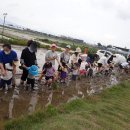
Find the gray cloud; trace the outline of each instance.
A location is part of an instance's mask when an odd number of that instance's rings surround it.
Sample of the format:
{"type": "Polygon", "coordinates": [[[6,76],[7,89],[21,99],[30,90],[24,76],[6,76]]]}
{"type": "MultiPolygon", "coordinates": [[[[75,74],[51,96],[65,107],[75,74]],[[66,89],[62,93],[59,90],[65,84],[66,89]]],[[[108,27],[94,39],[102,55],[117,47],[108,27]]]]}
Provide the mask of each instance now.
{"type": "Polygon", "coordinates": [[[3,18],[2,14],[6,12],[8,13],[7,20],[16,23],[16,24],[25,26],[34,29],[51,33],[61,35],[59,34],[81,38],[86,40],[87,41],[101,42],[105,44],[112,44],[119,45],[123,47],[126,46],[130,48],[130,41],[129,37],[130,31],[130,24],[129,20],[130,16],[129,13],[130,5],[130,1],[128,0],[36,0],[21,0],[23,1],[15,0],[0,0],[0,10],[0,18],[3,18]]]}

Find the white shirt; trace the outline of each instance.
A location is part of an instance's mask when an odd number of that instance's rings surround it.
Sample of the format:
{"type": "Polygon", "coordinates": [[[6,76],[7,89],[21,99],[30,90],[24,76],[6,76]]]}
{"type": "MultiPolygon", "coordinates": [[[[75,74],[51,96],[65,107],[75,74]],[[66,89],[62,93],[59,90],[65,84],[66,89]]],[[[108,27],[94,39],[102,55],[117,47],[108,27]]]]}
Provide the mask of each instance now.
{"type": "Polygon", "coordinates": [[[74,75],[78,75],[79,73],[78,68],[77,70],[73,70],[72,74],[74,75]]]}
{"type": "Polygon", "coordinates": [[[75,54],[74,53],[71,57],[71,61],[74,63],[78,62],[79,57],[79,53],[77,56],[77,58],[75,54]]]}
{"type": "Polygon", "coordinates": [[[107,65],[107,58],[104,56],[103,56],[99,59],[98,63],[101,63],[103,65],[107,65]]]}
{"type": "MultiPolygon", "coordinates": [[[[46,62],[48,58],[54,58],[54,57],[58,58],[58,57],[57,53],[52,51],[53,50],[50,50],[46,52],[45,56],[45,60],[46,62]]],[[[55,65],[55,58],[54,60],[50,60],[50,62],[53,64],[51,65],[55,65]]]]}
{"type": "Polygon", "coordinates": [[[8,71],[8,69],[11,70],[13,70],[13,68],[8,62],[6,65],[5,63],[6,75],[5,76],[1,75],[1,79],[6,80],[10,80],[13,76],[13,75],[12,71],[8,71]]]}
{"type": "Polygon", "coordinates": [[[88,63],[84,61],[82,63],[81,61],[80,70],[85,70],[86,65],[88,65],[88,63]]]}
{"type": "Polygon", "coordinates": [[[125,62],[120,65],[124,68],[129,68],[129,63],[127,62],[125,62]]]}

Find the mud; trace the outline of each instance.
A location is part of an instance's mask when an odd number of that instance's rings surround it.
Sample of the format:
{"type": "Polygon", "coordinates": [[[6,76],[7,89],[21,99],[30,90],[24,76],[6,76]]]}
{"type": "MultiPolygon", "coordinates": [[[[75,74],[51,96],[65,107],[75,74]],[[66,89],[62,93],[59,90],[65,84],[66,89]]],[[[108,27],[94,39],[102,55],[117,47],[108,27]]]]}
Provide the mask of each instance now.
{"type": "MultiPolygon", "coordinates": [[[[10,119],[15,118],[33,113],[36,110],[43,109],[49,105],[51,104],[55,106],[59,105],[62,103],[66,103],[76,99],[83,98],[84,98],[91,95],[101,93],[104,89],[109,88],[114,85],[120,82],[121,81],[130,79],[130,74],[126,74],[121,72],[120,73],[118,69],[115,69],[112,75],[108,76],[104,76],[100,75],[93,78],[89,78],[83,77],[75,81],[71,81],[67,84],[58,84],[58,88],[57,89],[49,90],[44,84],[44,80],[40,83],[36,84],[39,88],[38,90],[33,92],[29,90],[30,91],[25,90],[24,86],[19,86],[20,79],[20,75],[16,75],[16,87],[11,89],[7,94],[6,93],[5,95],[3,91],[0,91],[0,129],[2,126],[3,122],[10,119]]],[[[44,54],[43,56],[44,50],[39,48],[38,52],[39,64],[41,68],[44,61],[40,60],[40,59],[44,59],[44,54]]],[[[19,49],[18,47],[15,47],[15,49],[18,53],[18,56],[20,56],[20,51],[24,48],[19,49]]],[[[17,73],[21,73],[20,69],[17,73]]]]}
{"type": "Polygon", "coordinates": [[[128,75],[124,74],[127,76],[121,76],[119,77],[115,75],[112,75],[108,77],[102,77],[104,78],[99,77],[95,77],[91,79],[89,78],[82,77],[82,79],[76,81],[71,81],[69,86],[61,85],[56,89],[54,90],[48,90],[48,88],[41,83],[42,84],[38,84],[39,90],[33,92],[31,91],[26,91],[23,86],[18,86],[18,79],[16,79],[17,83],[17,87],[16,87],[11,90],[6,94],[5,95],[3,91],[0,91],[0,122],[10,119],[15,118],[29,114],[33,113],[35,110],[39,109],[43,109],[49,105],[51,104],[55,106],[56,106],[62,103],[66,103],[76,99],[83,98],[84,98],[87,96],[88,96],[102,92],[106,88],[116,84],[123,80],[128,79],[130,78],[130,74],[128,75]]]}

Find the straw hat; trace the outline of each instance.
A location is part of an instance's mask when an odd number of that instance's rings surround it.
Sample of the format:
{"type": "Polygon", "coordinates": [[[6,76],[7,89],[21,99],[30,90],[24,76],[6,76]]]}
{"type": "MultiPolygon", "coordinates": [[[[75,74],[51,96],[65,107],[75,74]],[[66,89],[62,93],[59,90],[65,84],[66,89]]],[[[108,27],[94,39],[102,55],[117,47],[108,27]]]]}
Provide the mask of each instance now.
{"type": "Polygon", "coordinates": [[[81,53],[81,49],[78,47],[77,47],[75,52],[81,53]]]}
{"type": "Polygon", "coordinates": [[[65,47],[71,49],[71,47],[72,46],[68,45],[65,47]]]}

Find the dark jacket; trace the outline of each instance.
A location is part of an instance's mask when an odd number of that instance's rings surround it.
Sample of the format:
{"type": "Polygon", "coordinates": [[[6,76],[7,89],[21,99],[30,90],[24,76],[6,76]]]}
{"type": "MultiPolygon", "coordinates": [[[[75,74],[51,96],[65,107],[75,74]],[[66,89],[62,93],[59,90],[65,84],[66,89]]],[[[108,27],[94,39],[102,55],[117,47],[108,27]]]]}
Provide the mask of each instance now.
{"type": "Polygon", "coordinates": [[[33,52],[30,52],[28,47],[26,47],[22,52],[20,60],[22,65],[23,64],[26,65],[28,67],[32,66],[33,65],[37,65],[37,61],[35,52],[31,53],[33,52]]]}

